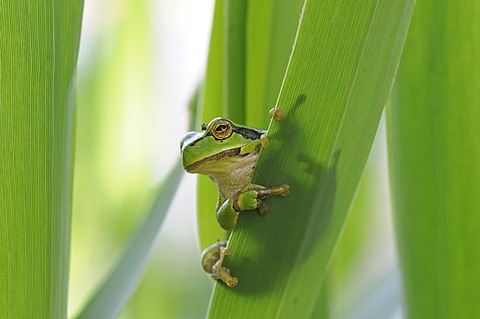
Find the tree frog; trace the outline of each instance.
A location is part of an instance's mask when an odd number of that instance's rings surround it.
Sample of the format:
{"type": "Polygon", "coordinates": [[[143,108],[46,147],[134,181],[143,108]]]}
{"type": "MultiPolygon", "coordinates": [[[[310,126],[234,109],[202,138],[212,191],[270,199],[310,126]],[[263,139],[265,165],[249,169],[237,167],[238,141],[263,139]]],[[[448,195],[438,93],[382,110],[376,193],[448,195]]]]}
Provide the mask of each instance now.
{"type": "MultiPolygon", "coordinates": [[[[183,165],[187,172],[203,174],[209,176],[217,186],[219,195],[216,210],[217,221],[224,230],[232,231],[237,223],[238,216],[241,211],[259,209],[260,215],[265,215],[267,208],[264,199],[273,195],[287,196],[291,188],[286,184],[271,188],[251,183],[252,174],[256,165],[261,148],[267,145],[266,131],[237,125],[226,118],[215,118],[207,124],[203,124],[201,132],[189,132],[183,137],[180,143],[183,165]]],[[[230,287],[236,286],[238,279],[230,275],[230,270],[222,265],[225,256],[231,253],[226,241],[221,241],[207,248],[202,254],[202,266],[207,273],[211,274],[212,278],[221,280],[230,287]]],[[[276,118],[280,118],[284,114],[278,109],[272,109],[271,114],[276,118]]]]}

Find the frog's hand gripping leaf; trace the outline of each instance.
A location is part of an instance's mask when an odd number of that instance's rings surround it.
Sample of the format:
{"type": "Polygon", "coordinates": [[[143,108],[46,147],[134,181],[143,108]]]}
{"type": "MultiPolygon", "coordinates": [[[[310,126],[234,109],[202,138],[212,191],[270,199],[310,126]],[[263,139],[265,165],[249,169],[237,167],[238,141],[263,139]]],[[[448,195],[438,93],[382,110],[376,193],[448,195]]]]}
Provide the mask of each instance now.
{"type": "Polygon", "coordinates": [[[231,198],[225,201],[217,211],[217,219],[221,227],[228,231],[233,230],[237,222],[238,216],[241,211],[259,209],[260,215],[266,214],[268,207],[262,199],[275,195],[280,195],[284,196],[288,195],[290,189],[288,185],[284,184],[278,187],[271,188],[267,188],[263,186],[254,184],[250,184],[246,186],[231,198]]]}

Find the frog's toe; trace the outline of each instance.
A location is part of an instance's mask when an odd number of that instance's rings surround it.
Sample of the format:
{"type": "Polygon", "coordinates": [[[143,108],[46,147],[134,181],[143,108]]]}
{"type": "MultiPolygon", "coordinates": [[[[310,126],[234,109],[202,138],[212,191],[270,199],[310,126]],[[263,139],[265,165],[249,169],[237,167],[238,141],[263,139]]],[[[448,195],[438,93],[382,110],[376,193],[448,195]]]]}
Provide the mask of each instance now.
{"type": "Polygon", "coordinates": [[[266,214],[268,210],[268,205],[266,204],[262,201],[261,200],[258,207],[259,211],[259,214],[262,216],[266,214]]]}
{"type": "Polygon", "coordinates": [[[280,191],[281,190],[279,194],[282,196],[287,196],[290,192],[290,186],[288,184],[284,184],[280,186],[279,187],[280,191]]]}

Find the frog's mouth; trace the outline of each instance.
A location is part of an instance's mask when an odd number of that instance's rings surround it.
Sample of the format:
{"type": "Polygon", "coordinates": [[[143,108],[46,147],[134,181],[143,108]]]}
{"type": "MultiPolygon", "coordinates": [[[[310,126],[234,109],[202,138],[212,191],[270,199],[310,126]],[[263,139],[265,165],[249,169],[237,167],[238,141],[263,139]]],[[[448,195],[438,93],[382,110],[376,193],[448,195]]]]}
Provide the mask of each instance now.
{"type": "MultiPolygon", "coordinates": [[[[189,165],[184,169],[189,173],[194,172],[195,172],[198,167],[203,165],[209,162],[215,161],[219,161],[221,159],[225,157],[231,157],[235,156],[240,155],[241,149],[241,147],[238,148],[230,149],[213,155],[205,158],[189,165]]],[[[241,156],[251,154],[249,153],[244,153],[246,154],[241,154],[243,155],[241,156]]]]}

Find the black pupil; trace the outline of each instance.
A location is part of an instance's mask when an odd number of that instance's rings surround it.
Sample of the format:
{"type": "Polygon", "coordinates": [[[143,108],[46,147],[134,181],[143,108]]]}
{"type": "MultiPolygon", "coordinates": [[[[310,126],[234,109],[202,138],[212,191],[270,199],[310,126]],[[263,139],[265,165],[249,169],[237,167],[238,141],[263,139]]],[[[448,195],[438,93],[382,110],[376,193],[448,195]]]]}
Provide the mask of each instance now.
{"type": "Polygon", "coordinates": [[[215,130],[218,132],[223,131],[226,129],[226,125],[222,125],[224,124],[217,126],[215,130]]]}

